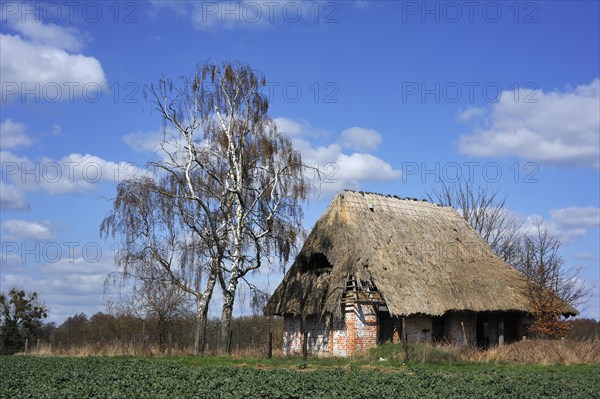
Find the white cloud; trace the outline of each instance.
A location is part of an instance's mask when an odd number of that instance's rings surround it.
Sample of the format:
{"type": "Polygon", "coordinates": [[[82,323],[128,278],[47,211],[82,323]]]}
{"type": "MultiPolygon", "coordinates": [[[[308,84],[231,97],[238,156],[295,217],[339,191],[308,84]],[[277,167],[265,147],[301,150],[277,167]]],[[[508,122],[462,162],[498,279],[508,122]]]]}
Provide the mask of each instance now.
{"type": "Polygon", "coordinates": [[[12,239],[27,240],[52,240],[54,237],[47,222],[34,222],[23,220],[10,219],[3,222],[2,227],[10,236],[12,239]]]}
{"type": "Polygon", "coordinates": [[[22,18],[6,17],[7,21],[7,25],[29,40],[34,43],[57,48],[61,48],[68,51],[75,52],[81,51],[84,46],[86,41],[85,36],[73,27],[62,27],[53,23],[45,24],[37,21],[33,18],[22,18]]]}
{"type": "Polygon", "coordinates": [[[281,131],[288,132],[294,146],[302,154],[303,162],[313,169],[307,171],[307,178],[314,183],[317,194],[331,194],[339,191],[344,188],[357,189],[362,182],[391,180],[401,178],[401,171],[394,169],[390,164],[371,154],[363,152],[344,153],[344,148],[354,147],[367,148],[373,148],[373,142],[380,142],[381,136],[374,130],[358,128],[345,129],[346,135],[329,144],[321,145],[316,145],[307,139],[316,137],[325,138],[330,136],[325,133],[314,135],[321,130],[312,127],[308,122],[300,122],[285,118],[276,118],[275,121],[281,131]],[[366,136],[371,138],[365,142],[360,140],[366,136]],[[366,132],[364,136],[360,134],[366,132]]]}
{"type": "Polygon", "coordinates": [[[481,117],[481,116],[485,115],[485,109],[478,107],[470,107],[464,111],[460,111],[457,115],[456,117],[458,121],[465,123],[470,121],[475,118],[481,117]]]}
{"type": "Polygon", "coordinates": [[[50,246],[59,245],[62,250],[57,260],[52,260],[55,254],[47,254],[42,243],[36,253],[32,253],[33,244],[27,244],[27,253],[20,253],[10,256],[3,254],[3,263],[5,258],[9,264],[8,268],[4,262],[0,276],[0,286],[3,290],[9,287],[17,287],[37,292],[44,303],[48,306],[50,311],[48,321],[62,322],[66,318],[76,313],[85,312],[89,316],[103,309],[103,299],[105,291],[104,283],[108,273],[115,271],[114,260],[114,250],[96,245],[91,246],[87,253],[83,243],[73,246],[73,240],[69,240],[71,247],[67,247],[65,242],[50,242],[50,246]],[[99,256],[96,248],[101,249],[99,256]]]}
{"type": "Polygon", "coordinates": [[[588,206],[589,207],[571,207],[559,209],[552,209],[550,212],[552,219],[561,225],[566,226],[572,226],[589,227],[600,226],[600,208],[588,206]]]}
{"type": "MultiPolygon", "coordinates": [[[[7,25],[19,34],[15,35],[9,34],[0,34],[0,72],[3,91],[3,100],[12,98],[15,94],[22,91],[33,92],[38,100],[45,99],[49,101],[70,100],[83,94],[90,95],[90,90],[106,88],[106,80],[104,72],[100,63],[96,58],[77,54],[85,45],[84,35],[73,28],[66,28],[53,24],[45,24],[40,22],[9,19],[7,25]]],[[[32,94],[20,96],[24,99],[32,98],[32,94]]]]}
{"type": "Polygon", "coordinates": [[[25,194],[14,186],[0,181],[0,211],[26,211],[30,209],[30,206],[26,198],[25,194]]]}
{"type": "MultiPolygon", "coordinates": [[[[600,165],[600,92],[600,80],[596,79],[589,84],[579,86],[572,90],[551,92],[521,90],[517,93],[510,91],[503,92],[498,102],[489,108],[484,117],[480,118],[481,126],[475,128],[471,133],[463,135],[459,138],[460,151],[466,155],[484,157],[516,156],[533,161],[539,161],[561,166],[580,166],[598,169],[600,165]]],[[[466,110],[461,117],[467,121],[473,114],[478,112],[466,110]]]]}
{"type": "Polygon", "coordinates": [[[571,258],[575,259],[576,260],[582,260],[586,261],[589,260],[593,260],[597,258],[592,254],[588,252],[576,252],[571,254],[571,258]]]}
{"type": "Polygon", "coordinates": [[[356,127],[352,127],[343,131],[340,136],[340,141],[343,147],[359,151],[363,151],[367,152],[374,151],[382,141],[381,135],[375,130],[356,127]]]}
{"type": "Polygon", "coordinates": [[[322,141],[331,139],[331,134],[326,130],[312,126],[307,120],[298,120],[282,117],[278,117],[273,119],[278,128],[278,132],[284,134],[291,139],[297,139],[301,138],[305,139],[318,140],[322,141]]]}
{"type": "Polygon", "coordinates": [[[26,147],[32,145],[33,141],[26,132],[27,130],[25,124],[12,121],[9,117],[0,123],[0,148],[9,149],[20,147],[26,147]]]}
{"type": "MultiPolygon", "coordinates": [[[[563,243],[568,243],[584,237],[592,228],[600,226],[600,209],[592,207],[569,207],[560,209],[550,209],[550,220],[543,220],[543,227],[547,228],[549,232],[563,243]]],[[[522,232],[526,234],[536,234],[536,221],[542,220],[541,216],[533,214],[524,219],[522,227],[522,232]]]]}
{"type": "Polygon", "coordinates": [[[64,194],[81,193],[95,190],[98,183],[103,182],[109,182],[118,183],[123,180],[142,173],[142,171],[134,165],[126,162],[112,162],[93,155],[73,153],[57,160],[45,157],[36,161],[24,156],[18,156],[8,151],[0,151],[0,158],[3,168],[3,179],[13,185],[18,191],[36,191],[41,189],[49,194],[64,194]]]}
{"type": "Polygon", "coordinates": [[[125,134],[122,138],[125,143],[136,152],[155,152],[161,149],[160,145],[164,138],[164,134],[160,132],[150,132],[148,133],[140,132],[125,134]]]}

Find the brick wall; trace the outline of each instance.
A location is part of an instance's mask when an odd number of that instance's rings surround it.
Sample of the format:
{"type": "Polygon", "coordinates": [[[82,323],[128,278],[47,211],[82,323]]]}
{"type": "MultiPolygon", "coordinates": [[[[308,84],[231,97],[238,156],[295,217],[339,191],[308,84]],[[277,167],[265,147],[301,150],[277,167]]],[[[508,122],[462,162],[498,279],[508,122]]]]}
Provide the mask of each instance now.
{"type": "Polygon", "coordinates": [[[433,338],[432,327],[432,320],[430,316],[420,315],[416,315],[414,316],[410,316],[405,318],[404,326],[406,329],[407,338],[408,342],[413,342],[428,343],[432,342],[433,338]]]}
{"type": "Polygon", "coordinates": [[[377,345],[377,335],[378,331],[377,324],[378,324],[377,315],[373,305],[356,304],[353,308],[354,312],[353,325],[351,324],[347,327],[353,329],[353,333],[354,337],[353,342],[353,352],[359,352],[366,349],[374,347],[377,345]]]}
{"type": "MultiPolygon", "coordinates": [[[[307,350],[310,355],[326,356],[331,353],[329,341],[330,341],[330,333],[328,317],[321,318],[315,317],[310,317],[305,320],[307,330],[308,340],[307,350]]],[[[283,349],[284,355],[302,355],[303,337],[301,327],[301,321],[300,317],[285,317],[283,328],[283,349]]]]}
{"type": "Polygon", "coordinates": [[[300,317],[285,317],[283,325],[283,351],[285,356],[293,355],[302,354],[301,326],[300,321],[300,317]]]}

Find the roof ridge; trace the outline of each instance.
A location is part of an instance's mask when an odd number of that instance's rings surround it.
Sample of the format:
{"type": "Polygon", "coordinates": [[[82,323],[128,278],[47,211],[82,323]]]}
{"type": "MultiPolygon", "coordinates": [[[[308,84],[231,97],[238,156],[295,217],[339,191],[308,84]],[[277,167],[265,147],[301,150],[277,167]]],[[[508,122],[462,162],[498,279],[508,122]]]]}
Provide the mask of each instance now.
{"type": "Polygon", "coordinates": [[[374,192],[365,191],[361,190],[343,189],[342,195],[346,192],[364,195],[366,194],[373,195],[385,198],[396,199],[402,201],[406,201],[425,202],[433,205],[440,206],[442,205],[431,202],[426,199],[421,199],[413,197],[400,197],[399,195],[391,194],[386,194],[374,192]]]}

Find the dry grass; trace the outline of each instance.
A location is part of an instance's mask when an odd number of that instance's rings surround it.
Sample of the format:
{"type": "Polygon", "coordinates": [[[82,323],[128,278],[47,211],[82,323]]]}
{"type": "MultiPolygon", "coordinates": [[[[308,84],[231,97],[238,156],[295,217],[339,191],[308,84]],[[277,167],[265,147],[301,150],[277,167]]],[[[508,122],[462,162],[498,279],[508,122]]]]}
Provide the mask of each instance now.
{"type": "MultiPolygon", "coordinates": [[[[525,364],[553,365],[600,364],[600,339],[583,341],[561,340],[529,340],[517,342],[483,351],[475,348],[460,348],[448,345],[439,345],[413,344],[409,345],[410,360],[422,363],[448,363],[457,362],[525,364]]],[[[53,347],[49,345],[40,345],[39,350],[33,349],[28,354],[47,356],[63,356],[76,357],[99,356],[169,356],[166,350],[163,354],[156,345],[143,347],[131,344],[110,344],[108,345],[85,345],[66,349],[53,347]]],[[[387,344],[372,349],[355,358],[360,361],[377,361],[381,358],[392,360],[404,360],[404,352],[400,344],[387,344]]],[[[262,347],[242,350],[234,350],[230,356],[235,359],[257,359],[266,358],[266,352],[262,347]]],[[[188,356],[193,354],[191,348],[182,349],[174,348],[171,352],[170,356],[188,356]]],[[[273,348],[273,358],[284,358],[281,348],[273,348]]],[[[213,351],[206,351],[205,356],[221,356],[225,353],[213,351]]]]}
{"type": "Polygon", "coordinates": [[[474,349],[459,349],[453,348],[449,350],[456,352],[457,357],[461,360],[472,362],[493,363],[535,364],[544,365],[562,365],[585,364],[600,364],[600,340],[579,341],[563,340],[526,340],[499,347],[493,348],[486,351],[482,351],[474,349]]]}
{"type": "MultiPolygon", "coordinates": [[[[149,345],[143,346],[132,344],[115,344],[95,345],[89,344],[77,346],[73,346],[68,348],[59,348],[46,344],[40,345],[39,349],[32,349],[28,354],[47,356],[61,356],[76,357],[99,356],[168,356],[166,349],[163,354],[157,345],[149,345]]],[[[172,348],[170,356],[183,356],[192,354],[191,349],[172,348]]]]}

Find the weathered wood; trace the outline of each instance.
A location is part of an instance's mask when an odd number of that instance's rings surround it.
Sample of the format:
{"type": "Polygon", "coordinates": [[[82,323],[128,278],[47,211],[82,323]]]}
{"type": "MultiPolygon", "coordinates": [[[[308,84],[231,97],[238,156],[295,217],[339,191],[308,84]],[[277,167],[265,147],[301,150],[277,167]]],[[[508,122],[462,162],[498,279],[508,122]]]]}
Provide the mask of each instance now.
{"type": "Polygon", "coordinates": [[[402,343],[404,351],[404,360],[406,364],[409,360],[408,343],[407,329],[406,331],[406,328],[405,317],[402,317],[402,337],[403,335],[402,343]]]}
{"type": "Polygon", "coordinates": [[[24,351],[26,355],[28,351],[28,347],[29,341],[27,338],[25,341],[25,347],[24,351]]]}
{"type": "Polygon", "coordinates": [[[499,336],[498,341],[498,345],[503,347],[505,339],[504,334],[504,316],[502,315],[500,315],[500,317],[498,325],[498,334],[499,336]]]}
{"type": "Polygon", "coordinates": [[[267,356],[268,358],[272,358],[272,345],[273,337],[272,332],[269,332],[268,335],[268,343],[267,356]]]}
{"type": "Polygon", "coordinates": [[[461,321],[461,327],[463,335],[464,343],[467,348],[469,346],[467,337],[463,321],[461,321]]]}
{"type": "Polygon", "coordinates": [[[306,322],[303,317],[302,319],[301,317],[301,326],[302,346],[302,350],[303,360],[306,361],[308,356],[308,338],[306,322]]]}

